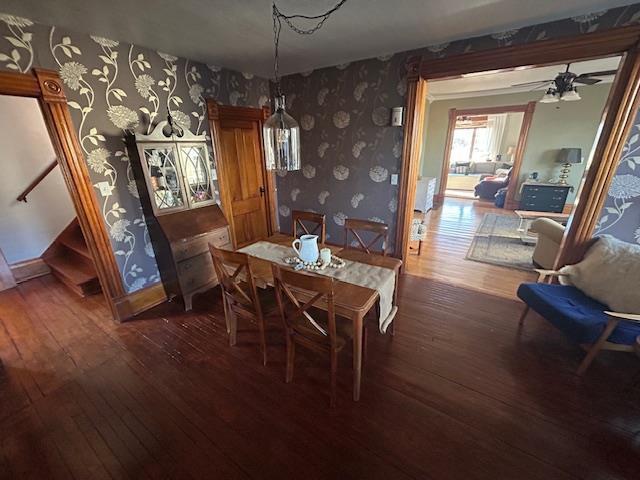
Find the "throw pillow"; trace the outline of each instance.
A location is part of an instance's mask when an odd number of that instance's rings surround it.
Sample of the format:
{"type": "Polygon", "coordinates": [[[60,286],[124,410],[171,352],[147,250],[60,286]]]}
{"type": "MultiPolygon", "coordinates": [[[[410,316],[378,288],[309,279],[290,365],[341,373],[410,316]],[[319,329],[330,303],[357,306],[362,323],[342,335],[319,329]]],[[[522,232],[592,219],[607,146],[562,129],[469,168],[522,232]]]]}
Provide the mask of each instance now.
{"type": "Polygon", "coordinates": [[[561,283],[573,285],[587,295],[609,306],[611,310],[621,313],[640,314],[640,246],[621,241],[611,236],[606,235],[599,238],[586,254],[583,260],[576,264],[563,267],[560,271],[569,275],[569,277],[560,277],[561,283]]]}

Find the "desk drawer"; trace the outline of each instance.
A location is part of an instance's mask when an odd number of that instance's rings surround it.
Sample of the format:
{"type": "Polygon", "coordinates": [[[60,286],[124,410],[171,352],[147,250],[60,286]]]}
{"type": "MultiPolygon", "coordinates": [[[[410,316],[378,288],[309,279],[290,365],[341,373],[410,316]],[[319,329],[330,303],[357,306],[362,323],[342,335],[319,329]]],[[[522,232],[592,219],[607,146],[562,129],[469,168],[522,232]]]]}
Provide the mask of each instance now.
{"type": "Polygon", "coordinates": [[[182,291],[186,293],[200,287],[217,279],[210,254],[207,252],[194,257],[182,261],[177,264],[178,277],[182,291]]]}
{"type": "Polygon", "coordinates": [[[208,244],[210,243],[219,248],[224,248],[230,244],[229,233],[227,227],[225,227],[212,232],[198,237],[176,242],[172,246],[175,263],[208,252],[208,244]]]}

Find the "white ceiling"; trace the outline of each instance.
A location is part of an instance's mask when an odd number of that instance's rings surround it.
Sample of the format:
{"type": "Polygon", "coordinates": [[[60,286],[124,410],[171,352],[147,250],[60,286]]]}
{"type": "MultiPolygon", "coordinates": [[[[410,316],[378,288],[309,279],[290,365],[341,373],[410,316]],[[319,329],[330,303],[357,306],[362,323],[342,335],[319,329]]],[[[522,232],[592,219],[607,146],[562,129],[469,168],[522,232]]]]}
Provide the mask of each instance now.
{"type": "MultiPolygon", "coordinates": [[[[273,36],[271,14],[271,0],[1,0],[0,11],[27,17],[42,23],[112,38],[200,61],[268,77],[272,76],[273,36]]],[[[500,31],[634,3],[629,0],[349,0],[340,11],[330,18],[322,29],[312,36],[300,36],[283,28],[281,39],[281,72],[286,74],[308,70],[459,39],[500,31]]],[[[278,7],[286,14],[295,13],[318,14],[333,6],[338,0],[277,0],[278,7]]]]}
{"type": "MultiPolygon", "coordinates": [[[[553,79],[560,72],[566,70],[566,64],[555,65],[533,68],[515,69],[511,71],[493,72],[482,72],[459,78],[428,82],[428,97],[432,101],[471,97],[506,94],[539,90],[543,91],[549,85],[513,87],[517,84],[529,82],[553,79]]],[[[611,70],[617,70],[621,57],[617,56],[580,62],[575,62],[570,65],[570,71],[577,74],[611,70]]],[[[614,76],[597,77],[602,83],[612,83],[614,76]]],[[[576,83],[579,90],[586,87],[576,83]]]]}

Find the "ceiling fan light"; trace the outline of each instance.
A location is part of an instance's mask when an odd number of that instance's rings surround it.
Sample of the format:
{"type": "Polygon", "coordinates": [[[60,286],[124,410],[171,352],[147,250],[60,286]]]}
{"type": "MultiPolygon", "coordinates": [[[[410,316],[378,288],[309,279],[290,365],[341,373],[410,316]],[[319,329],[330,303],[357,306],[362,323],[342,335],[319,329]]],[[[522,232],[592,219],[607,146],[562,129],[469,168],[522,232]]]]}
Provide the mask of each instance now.
{"type": "Polygon", "coordinates": [[[577,101],[582,99],[574,86],[572,89],[562,95],[561,99],[564,101],[577,101]]]}
{"type": "Polygon", "coordinates": [[[557,96],[554,90],[552,89],[548,89],[544,96],[538,101],[541,103],[554,103],[559,101],[557,96]]]}

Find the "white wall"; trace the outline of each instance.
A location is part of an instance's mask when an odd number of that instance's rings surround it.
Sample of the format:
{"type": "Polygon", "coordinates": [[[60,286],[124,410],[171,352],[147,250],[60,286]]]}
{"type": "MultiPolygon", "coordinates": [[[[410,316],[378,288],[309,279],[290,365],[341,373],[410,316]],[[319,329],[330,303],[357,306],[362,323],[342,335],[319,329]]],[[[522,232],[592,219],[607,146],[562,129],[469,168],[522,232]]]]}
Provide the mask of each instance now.
{"type": "Polygon", "coordinates": [[[17,202],[16,198],[55,157],[54,151],[46,128],[38,102],[34,99],[0,95],[0,246],[9,264],[38,257],[46,250],[57,236],[75,218],[75,211],[61,173],[58,166],[27,196],[28,203],[17,202]]]}

